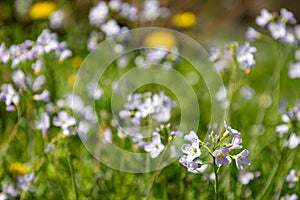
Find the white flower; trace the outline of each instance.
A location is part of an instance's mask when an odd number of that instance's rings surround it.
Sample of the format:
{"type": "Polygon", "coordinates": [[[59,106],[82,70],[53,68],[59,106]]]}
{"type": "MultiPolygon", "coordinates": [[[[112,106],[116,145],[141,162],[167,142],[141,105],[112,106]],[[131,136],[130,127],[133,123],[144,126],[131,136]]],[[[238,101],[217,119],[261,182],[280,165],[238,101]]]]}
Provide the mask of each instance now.
{"type": "Polygon", "coordinates": [[[294,133],[292,133],[289,138],[287,142],[286,140],[283,145],[286,146],[288,146],[289,149],[295,149],[300,143],[300,137],[298,136],[294,133]]]}
{"type": "Polygon", "coordinates": [[[300,62],[296,63],[293,63],[289,65],[289,69],[288,74],[291,79],[300,78],[300,62]]]}
{"type": "Polygon", "coordinates": [[[95,100],[99,100],[101,97],[103,93],[103,90],[102,89],[98,87],[98,83],[94,81],[92,81],[88,83],[86,88],[87,90],[88,96],[93,99],[95,100]]]}
{"type": "Polygon", "coordinates": [[[270,32],[273,38],[277,40],[278,39],[283,38],[286,34],[287,33],[286,26],[284,23],[280,22],[277,23],[273,22],[268,25],[268,29],[270,32]]]}
{"type": "Polygon", "coordinates": [[[187,154],[186,161],[187,159],[187,163],[188,162],[194,161],[193,160],[201,155],[201,151],[199,147],[199,140],[195,139],[191,140],[192,144],[183,144],[181,149],[183,153],[187,154]]]}
{"type": "Polygon", "coordinates": [[[268,23],[269,23],[272,18],[273,17],[271,13],[269,13],[266,9],[262,9],[260,15],[261,16],[256,17],[256,24],[262,27],[264,26],[268,23]]]}
{"type": "Polygon", "coordinates": [[[146,152],[150,152],[150,156],[151,158],[155,158],[164,150],[164,146],[161,142],[161,139],[159,135],[157,134],[153,134],[152,137],[152,142],[146,143],[144,147],[144,149],[146,152]]]}
{"type": "Polygon", "coordinates": [[[56,29],[54,28],[59,28],[63,26],[64,16],[64,12],[62,10],[58,10],[54,12],[49,16],[50,26],[50,27],[56,29]]]}
{"type": "Polygon", "coordinates": [[[101,25],[100,28],[108,37],[119,33],[121,30],[120,26],[119,26],[115,20],[110,20],[106,23],[101,25]]]}
{"type": "Polygon", "coordinates": [[[90,11],[89,16],[89,21],[91,25],[98,26],[104,21],[107,16],[109,11],[108,7],[105,2],[99,2],[97,6],[92,8],[90,11]]]}
{"type": "Polygon", "coordinates": [[[69,116],[67,112],[65,111],[60,111],[57,116],[53,118],[53,125],[59,127],[61,127],[63,130],[63,134],[67,135],[68,136],[72,134],[71,130],[68,128],[75,125],[76,123],[76,121],[74,117],[69,116]]]}
{"type": "Polygon", "coordinates": [[[42,113],[40,121],[37,121],[36,124],[36,128],[42,130],[43,134],[43,136],[47,136],[46,135],[50,126],[50,119],[48,114],[46,113],[42,113]]]}
{"type": "Polygon", "coordinates": [[[48,90],[44,90],[41,94],[37,94],[33,96],[33,99],[37,101],[42,101],[46,102],[50,100],[50,92],[48,90]]]}
{"type": "Polygon", "coordinates": [[[283,7],[280,11],[280,20],[284,23],[288,22],[292,24],[295,24],[296,22],[296,20],[292,12],[291,12],[284,8],[283,7]]]}

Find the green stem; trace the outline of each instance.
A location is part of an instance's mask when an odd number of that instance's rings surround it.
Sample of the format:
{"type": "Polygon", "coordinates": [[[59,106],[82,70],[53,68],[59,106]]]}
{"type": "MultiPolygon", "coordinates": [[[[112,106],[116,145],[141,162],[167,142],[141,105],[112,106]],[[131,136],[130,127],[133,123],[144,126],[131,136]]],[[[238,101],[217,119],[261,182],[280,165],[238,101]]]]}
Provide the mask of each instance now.
{"type": "Polygon", "coordinates": [[[78,200],[78,192],[77,190],[75,178],[74,171],[71,158],[71,154],[69,152],[68,158],[68,162],[71,178],[72,184],[72,188],[74,193],[75,199],[78,200]]]}
{"type": "Polygon", "coordinates": [[[215,198],[217,200],[219,199],[219,188],[218,173],[218,166],[217,168],[215,161],[214,163],[214,168],[215,180],[214,184],[215,198]]]}

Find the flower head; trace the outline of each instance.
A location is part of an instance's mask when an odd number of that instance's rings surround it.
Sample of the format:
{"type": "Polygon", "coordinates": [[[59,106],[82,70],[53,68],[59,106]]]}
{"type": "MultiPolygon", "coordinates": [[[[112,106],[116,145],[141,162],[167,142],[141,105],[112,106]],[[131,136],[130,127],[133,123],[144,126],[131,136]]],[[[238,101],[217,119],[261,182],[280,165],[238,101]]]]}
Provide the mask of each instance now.
{"type": "Polygon", "coordinates": [[[189,162],[193,161],[193,160],[201,155],[201,152],[199,144],[199,140],[195,139],[193,139],[191,144],[183,144],[181,149],[183,153],[187,154],[186,160],[189,162]]]}
{"type": "Polygon", "coordinates": [[[56,8],[56,4],[53,2],[47,1],[43,1],[45,2],[38,2],[33,5],[30,10],[30,12],[29,14],[32,19],[46,19],[54,12],[56,8]]]}
{"type": "Polygon", "coordinates": [[[214,158],[215,156],[215,165],[216,163],[217,167],[219,167],[223,164],[227,165],[231,163],[231,159],[228,155],[229,151],[228,148],[224,147],[220,148],[222,149],[215,150],[213,153],[214,158]]]}
{"type": "Polygon", "coordinates": [[[173,18],[173,24],[179,28],[188,28],[193,27],[196,23],[196,17],[194,13],[190,12],[184,12],[182,13],[176,14],[173,18]]]}
{"type": "Polygon", "coordinates": [[[247,157],[249,154],[248,150],[246,149],[245,148],[242,152],[235,156],[236,165],[239,170],[242,170],[243,168],[242,164],[249,165],[251,164],[251,162],[247,157]]]}
{"type": "Polygon", "coordinates": [[[296,183],[300,181],[300,178],[299,173],[297,176],[296,171],[297,170],[293,169],[291,170],[290,171],[288,175],[287,175],[285,180],[286,180],[287,183],[288,181],[288,186],[289,188],[293,188],[296,184],[296,183]]]}
{"type": "Polygon", "coordinates": [[[43,134],[43,136],[47,136],[46,135],[50,126],[50,119],[48,114],[47,113],[43,113],[41,116],[41,117],[40,121],[37,121],[36,124],[36,128],[42,130],[43,134]]]}
{"type": "Polygon", "coordinates": [[[76,123],[76,121],[74,117],[69,116],[67,112],[65,111],[60,111],[57,116],[53,118],[53,125],[56,126],[61,127],[63,131],[63,135],[64,134],[68,136],[72,134],[71,130],[69,129],[70,127],[75,125],[76,123]]]}
{"type": "Polygon", "coordinates": [[[261,16],[256,17],[256,24],[263,27],[264,26],[268,23],[270,22],[273,17],[273,15],[265,9],[262,9],[260,15],[261,16]]]}
{"type": "Polygon", "coordinates": [[[161,139],[159,135],[157,134],[153,134],[152,137],[152,142],[146,143],[144,147],[145,151],[150,152],[150,156],[151,158],[155,158],[164,150],[164,146],[161,142],[161,139]]]}

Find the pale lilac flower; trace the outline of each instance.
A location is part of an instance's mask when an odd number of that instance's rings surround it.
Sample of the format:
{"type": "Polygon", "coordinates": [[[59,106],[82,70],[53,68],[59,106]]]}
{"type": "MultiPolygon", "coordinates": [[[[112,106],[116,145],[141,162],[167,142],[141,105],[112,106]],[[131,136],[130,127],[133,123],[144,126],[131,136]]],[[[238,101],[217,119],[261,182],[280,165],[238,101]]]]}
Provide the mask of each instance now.
{"type": "Polygon", "coordinates": [[[297,148],[300,143],[300,137],[298,136],[294,133],[293,133],[288,137],[290,138],[286,141],[284,141],[283,146],[287,146],[289,149],[293,149],[297,148]]]}
{"type": "Polygon", "coordinates": [[[0,62],[5,63],[7,63],[10,59],[10,53],[8,49],[6,47],[4,42],[2,42],[0,48],[0,62]]]}
{"type": "Polygon", "coordinates": [[[141,20],[144,21],[149,21],[157,19],[160,15],[161,13],[159,1],[155,0],[147,0],[149,1],[144,1],[143,5],[143,9],[141,13],[141,20]]]}
{"type": "Polygon", "coordinates": [[[242,139],[237,135],[234,135],[231,143],[227,145],[229,146],[226,146],[230,149],[241,149],[242,147],[240,144],[242,143],[242,139]]]}
{"type": "Polygon", "coordinates": [[[115,11],[119,11],[121,9],[122,3],[120,0],[112,0],[110,1],[109,2],[109,6],[111,10],[115,11]]]}
{"type": "Polygon", "coordinates": [[[161,139],[159,135],[157,134],[153,134],[152,137],[152,142],[149,142],[145,144],[144,149],[146,152],[150,152],[150,156],[151,158],[155,158],[164,150],[165,146],[161,143],[161,139]]]}
{"type": "Polygon", "coordinates": [[[256,18],[256,24],[262,27],[263,27],[272,20],[273,16],[272,14],[265,9],[262,9],[259,17],[258,15],[256,18]]]}
{"type": "Polygon", "coordinates": [[[244,170],[240,172],[238,176],[238,178],[242,185],[246,185],[249,184],[250,181],[254,179],[254,173],[250,172],[246,170],[244,170]]]}
{"type": "Polygon", "coordinates": [[[112,132],[110,128],[106,128],[103,133],[104,135],[104,140],[103,138],[104,143],[112,143],[112,132]]]}
{"type": "Polygon", "coordinates": [[[44,152],[45,154],[49,154],[50,152],[54,151],[56,147],[55,146],[55,145],[51,143],[47,143],[45,149],[44,147],[44,152]]]}
{"type": "Polygon", "coordinates": [[[46,76],[44,75],[39,75],[34,81],[32,85],[32,90],[35,92],[40,91],[38,90],[42,90],[41,89],[46,82],[46,76]]]}
{"type": "Polygon", "coordinates": [[[121,30],[120,26],[119,26],[115,20],[110,20],[104,24],[101,25],[100,28],[106,35],[108,37],[119,33],[121,30]]]}
{"type": "Polygon", "coordinates": [[[255,91],[250,86],[246,85],[242,87],[240,91],[241,97],[242,95],[243,99],[248,100],[252,99],[254,95],[255,91]]]}
{"type": "Polygon", "coordinates": [[[234,136],[236,136],[240,135],[240,131],[239,133],[236,129],[234,129],[227,125],[227,124],[224,120],[224,126],[227,132],[234,136]]]}
{"type": "Polygon", "coordinates": [[[261,36],[261,34],[253,28],[252,27],[248,27],[246,34],[246,38],[250,41],[255,41],[255,40],[260,38],[261,36]]]}
{"type": "Polygon", "coordinates": [[[231,159],[228,155],[229,151],[228,148],[224,147],[220,148],[222,149],[216,150],[213,152],[213,156],[215,157],[215,163],[217,167],[219,167],[224,164],[226,165],[230,164],[232,160],[231,159]]]}
{"type": "Polygon", "coordinates": [[[246,70],[247,69],[251,69],[255,64],[256,63],[254,57],[256,53],[257,49],[254,47],[250,46],[250,45],[247,41],[245,44],[238,47],[237,46],[236,55],[237,60],[242,68],[242,69],[246,70]]]}
{"type": "Polygon", "coordinates": [[[50,118],[48,114],[47,113],[43,113],[42,112],[40,121],[37,121],[36,124],[36,128],[42,130],[43,136],[47,136],[46,135],[50,126],[50,118]]]}
{"type": "Polygon", "coordinates": [[[195,140],[200,141],[197,135],[194,131],[190,131],[190,133],[189,134],[184,136],[184,140],[189,141],[191,142],[195,140]]]}
{"type": "Polygon", "coordinates": [[[87,49],[90,51],[94,50],[95,48],[96,50],[97,44],[98,46],[100,34],[98,32],[94,31],[92,31],[88,40],[87,45],[87,49]]]}
{"type": "Polygon", "coordinates": [[[109,12],[109,9],[106,3],[104,2],[99,2],[98,5],[92,8],[89,13],[89,23],[94,26],[100,26],[101,23],[103,23],[109,12]]]}
{"type": "Polygon", "coordinates": [[[55,50],[58,48],[59,44],[57,40],[57,35],[55,33],[51,33],[50,30],[46,29],[42,31],[42,32],[38,37],[36,41],[36,45],[40,46],[44,49],[42,50],[46,53],[49,53],[50,51],[55,50]]]}
{"type": "Polygon", "coordinates": [[[285,196],[280,198],[280,200],[298,200],[298,196],[295,194],[287,195],[289,194],[285,195],[285,196]]]}
{"type": "Polygon", "coordinates": [[[282,42],[289,44],[293,44],[295,42],[295,38],[293,33],[291,31],[287,31],[285,35],[285,37],[284,35],[281,39],[282,42]]]}
{"type": "Polygon", "coordinates": [[[34,74],[37,74],[35,75],[39,74],[43,67],[43,63],[39,60],[36,61],[36,62],[31,65],[31,67],[34,71],[34,74]]]}
{"type": "Polygon", "coordinates": [[[76,123],[76,121],[74,117],[69,116],[67,112],[65,111],[60,111],[57,116],[53,118],[53,125],[59,127],[61,127],[63,130],[63,134],[70,136],[73,132],[69,129],[70,127],[75,125],[76,123]]]}
{"type": "Polygon", "coordinates": [[[16,106],[19,104],[20,98],[19,94],[16,92],[11,84],[3,84],[1,87],[0,100],[5,101],[6,106],[6,110],[9,111],[14,111],[16,106]]]}
{"type": "Polygon", "coordinates": [[[98,85],[99,84],[95,81],[92,81],[88,83],[86,88],[87,90],[88,96],[93,99],[95,100],[99,100],[102,97],[103,91],[98,85]]]}
{"type": "Polygon", "coordinates": [[[161,60],[167,56],[168,52],[166,48],[167,47],[156,47],[158,48],[148,49],[146,51],[146,56],[147,60],[154,63],[158,63],[162,61],[161,60]]]}
{"type": "Polygon", "coordinates": [[[44,90],[41,94],[37,94],[33,96],[33,99],[37,101],[42,101],[46,102],[50,100],[50,92],[48,90],[44,90]]]}
{"type": "Polygon", "coordinates": [[[251,161],[246,157],[250,154],[249,153],[247,149],[244,149],[242,152],[235,156],[236,165],[239,170],[242,170],[243,168],[242,164],[243,166],[243,164],[246,165],[250,165],[251,163],[251,161]]]}
{"type": "Polygon", "coordinates": [[[36,178],[34,174],[35,173],[31,173],[31,174],[24,175],[22,176],[18,176],[17,181],[17,187],[21,190],[26,192],[30,190],[31,189],[31,185],[32,185],[36,178]]]}
{"type": "Polygon", "coordinates": [[[182,155],[179,159],[179,162],[188,169],[189,173],[190,172],[198,174],[196,173],[202,173],[207,169],[208,165],[206,164],[203,165],[202,163],[203,163],[202,161],[198,159],[194,161],[190,161],[190,163],[187,159],[187,156],[186,155],[182,155]]]}
{"type": "Polygon", "coordinates": [[[65,15],[63,11],[62,10],[58,10],[54,12],[49,16],[50,27],[56,29],[56,28],[60,28],[63,27],[63,23],[65,15]]]}
{"type": "Polygon", "coordinates": [[[293,188],[300,179],[299,175],[296,174],[296,170],[294,169],[292,169],[286,177],[285,179],[287,183],[288,181],[288,186],[289,188],[293,188]]]}
{"type": "Polygon", "coordinates": [[[285,124],[281,124],[283,125],[276,126],[275,130],[279,135],[281,137],[289,131],[289,125],[285,124]]]}
{"type": "Polygon", "coordinates": [[[199,140],[195,139],[194,138],[191,142],[191,144],[183,144],[181,149],[183,153],[187,154],[187,158],[186,158],[188,162],[194,161],[193,160],[201,155],[201,152],[199,144],[199,140]]]}
{"type": "Polygon", "coordinates": [[[288,74],[291,79],[300,78],[300,62],[296,62],[298,63],[293,63],[289,65],[289,69],[288,74]]]}
{"type": "Polygon", "coordinates": [[[125,18],[132,21],[136,20],[138,18],[137,14],[137,10],[138,11],[136,7],[132,6],[127,3],[123,3],[121,7],[120,15],[125,18]]]}
{"type": "Polygon", "coordinates": [[[2,191],[6,196],[7,197],[3,199],[10,198],[8,199],[16,197],[19,193],[19,191],[12,185],[3,185],[2,187],[2,191]]]}
{"type": "Polygon", "coordinates": [[[280,11],[280,19],[283,23],[287,23],[288,22],[292,24],[295,24],[296,22],[296,20],[292,12],[291,12],[284,8],[283,7],[280,11]]]}
{"type": "Polygon", "coordinates": [[[275,40],[283,38],[286,34],[287,33],[286,26],[284,23],[280,22],[273,22],[268,25],[268,30],[270,31],[271,35],[275,40]]]}
{"type": "Polygon", "coordinates": [[[26,78],[24,72],[21,70],[18,70],[14,71],[12,75],[12,79],[14,83],[17,87],[21,89],[25,89],[26,87],[26,78]]]}

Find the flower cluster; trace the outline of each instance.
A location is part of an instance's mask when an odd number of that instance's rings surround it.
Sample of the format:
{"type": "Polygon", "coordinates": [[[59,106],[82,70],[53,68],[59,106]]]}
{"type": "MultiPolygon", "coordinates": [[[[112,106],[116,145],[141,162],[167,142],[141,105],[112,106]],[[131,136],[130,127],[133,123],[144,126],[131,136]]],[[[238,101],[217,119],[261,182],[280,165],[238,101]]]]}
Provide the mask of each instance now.
{"type": "MultiPolygon", "coordinates": [[[[59,58],[59,62],[61,62],[72,55],[72,53],[67,47],[65,42],[57,42],[57,34],[53,33],[46,29],[42,31],[42,32],[38,37],[36,41],[27,40],[22,43],[17,45],[13,45],[8,48],[6,48],[4,41],[0,47],[0,62],[4,63],[11,62],[11,67],[14,69],[21,63],[28,61],[40,61],[43,56],[53,51],[59,58]]],[[[37,74],[41,69],[40,64],[36,63],[32,66],[37,74]],[[38,65],[39,67],[35,66],[38,65]]]]}
{"type": "Polygon", "coordinates": [[[257,50],[255,47],[249,46],[251,45],[247,42],[246,41],[244,45],[240,45],[236,42],[234,42],[226,46],[223,50],[219,48],[212,48],[210,52],[210,61],[214,63],[215,65],[216,70],[221,71],[223,71],[226,66],[228,62],[233,61],[237,62],[237,63],[241,69],[245,71],[247,73],[249,73],[255,64],[255,55],[257,50]]]}
{"type": "Polygon", "coordinates": [[[300,170],[296,175],[296,170],[294,169],[292,169],[286,177],[286,179],[285,179],[288,184],[288,185],[289,188],[293,188],[296,184],[296,183],[300,181],[300,170]]]}
{"type": "Polygon", "coordinates": [[[141,124],[141,120],[146,119],[146,118],[151,116],[155,121],[160,122],[167,122],[171,117],[171,111],[173,107],[174,109],[174,104],[169,97],[165,95],[165,94],[162,90],[159,94],[155,94],[153,95],[149,92],[141,94],[141,93],[132,94],[127,97],[127,101],[124,106],[125,110],[120,111],[119,116],[124,119],[129,118],[130,118],[132,122],[136,125],[137,125],[141,124]]]}
{"type": "Polygon", "coordinates": [[[169,144],[175,137],[179,137],[181,136],[181,132],[177,131],[171,131],[171,124],[162,125],[159,126],[161,127],[156,128],[154,132],[153,130],[152,137],[152,141],[150,142],[146,142],[144,145],[144,149],[146,152],[150,152],[150,157],[152,158],[156,158],[165,148],[165,146],[169,144]]]}
{"type": "Polygon", "coordinates": [[[16,198],[23,192],[29,192],[33,191],[33,189],[32,185],[36,180],[37,179],[34,173],[29,173],[28,169],[22,164],[20,163],[11,163],[9,166],[9,171],[14,177],[14,182],[13,184],[9,184],[5,181],[2,186],[0,195],[0,199],[7,199],[16,198]]]}
{"type": "MultiPolygon", "coordinates": [[[[276,12],[271,13],[265,9],[261,10],[261,12],[259,16],[257,16],[256,20],[256,24],[261,27],[267,27],[268,31],[270,32],[271,36],[274,40],[278,40],[284,43],[292,44],[293,43],[298,43],[300,40],[300,25],[292,26],[296,24],[296,20],[292,12],[291,12],[284,8],[280,9],[280,13],[276,12]]],[[[253,41],[257,39],[259,39],[263,37],[263,35],[251,27],[249,27],[245,37],[247,37],[249,41],[253,41]]]]}
{"type": "Polygon", "coordinates": [[[154,20],[160,17],[166,17],[168,14],[168,9],[160,6],[159,1],[155,0],[147,1],[143,2],[142,10],[139,14],[138,8],[120,0],[110,0],[110,2],[100,1],[95,7],[91,8],[89,15],[89,24],[96,27],[100,30],[91,32],[91,35],[87,46],[90,51],[96,48],[100,41],[106,38],[117,34],[128,29],[128,27],[123,24],[117,23],[121,20],[134,23],[138,20],[141,20],[142,22],[154,20]]]}
{"type": "Polygon", "coordinates": [[[296,102],[294,106],[286,111],[286,112],[282,114],[281,119],[284,123],[276,127],[275,130],[279,135],[281,137],[287,136],[285,141],[284,139],[284,141],[283,145],[286,146],[290,149],[295,149],[300,143],[300,138],[299,134],[300,132],[299,128],[300,120],[300,103],[298,102],[296,102]],[[298,130],[298,134],[297,132],[298,130]]]}
{"type": "Polygon", "coordinates": [[[210,155],[214,158],[214,163],[217,167],[221,167],[223,165],[229,165],[232,161],[232,159],[235,159],[236,165],[239,170],[243,170],[243,165],[250,165],[251,161],[248,158],[249,153],[247,149],[242,150],[241,152],[235,155],[229,154],[234,150],[243,148],[241,147],[242,140],[240,137],[240,132],[234,129],[229,126],[224,122],[225,127],[226,131],[221,138],[217,136],[212,133],[210,137],[212,141],[208,143],[210,147],[213,142],[213,151],[210,150],[207,144],[200,140],[195,132],[191,131],[189,134],[184,137],[185,140],[190,142],[192,144],[184,144],[182,147],[182,152],[186,155],[180,156],[179,162],[183,164],[188,170],[194,172],[201,168],[201,160],[198,160],[202,153],[200,148],[202,147],[210,151],[210,155]],[[222,141],[230,135],[232,139],[230,143],[222,144],[222,141]]]}

